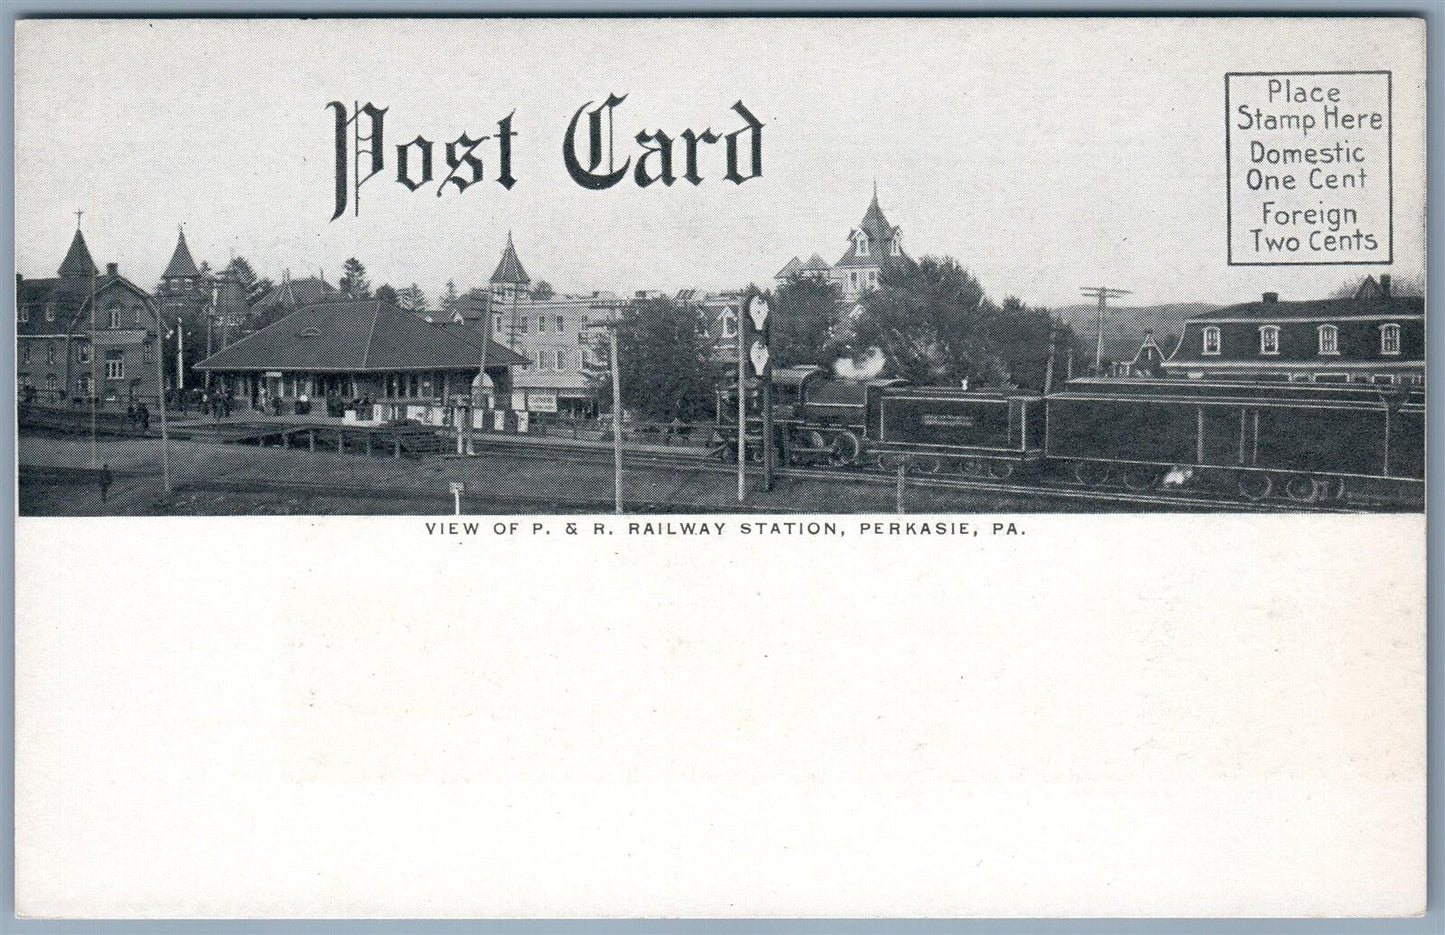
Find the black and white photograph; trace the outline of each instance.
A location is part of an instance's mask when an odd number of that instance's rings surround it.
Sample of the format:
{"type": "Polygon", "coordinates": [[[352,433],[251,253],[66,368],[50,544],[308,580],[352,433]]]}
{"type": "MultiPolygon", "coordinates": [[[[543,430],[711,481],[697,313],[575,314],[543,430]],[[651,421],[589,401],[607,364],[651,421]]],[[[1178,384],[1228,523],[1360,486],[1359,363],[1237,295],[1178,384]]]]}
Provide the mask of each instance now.
{"type": "Polygon", "coordinates": [[[33,935],[51,920],[714,920],[931,920],[1412,918],[1426,912],[1427,123],[1428,16],[1391,2],[1362,15],[1124,15],[1001,4],[1002,16],[584,10],[322,9],[74,16],[36,0],[38,13],[14,17],[15,914],[33,935]]]}
{"type": "MultiPolygon", "coordinates": [[[[778,63],[808,80],[684,69],[685,52],[654,49],[655,23],[622,30],[653,63],[609,61],[541,79],[546,53],[526,40],[559,24],[507,25],[506,68],[386,82],[387,64],[355,55],[368,29],[347,23],[317,48],[315,28],[178,22],[36,23],[17,60],[17,374],[22,515],[431,514],[578,513],[1420,511],[1424,504],[1423,93],[1419,59],[1323,72],[1233,72],[1173,40],[1167,63],[1102,53],[1084,62],[1024,65],[1007,42],[990,52],[1015,70],[959,71],[921,95],[902,66],[897,22],[830,24],[778,63]],[[271,55],[346,63],[326,94],[266,67],[271,55]],[[84,63],[100,43],[126,51],[97,89],[84,63]],[[146,86],[162,49],[174,77],[164,103],[146,86]],[[866,76],[839,48],[874,47],[866,76]],[[71,142],[86,139],[86,171],[77,176],[71,142]]],[[[447,61],[465,60],[465,29],[447,61]]],[[[412,56],[400,25],[395,55],[412,56]]]]}

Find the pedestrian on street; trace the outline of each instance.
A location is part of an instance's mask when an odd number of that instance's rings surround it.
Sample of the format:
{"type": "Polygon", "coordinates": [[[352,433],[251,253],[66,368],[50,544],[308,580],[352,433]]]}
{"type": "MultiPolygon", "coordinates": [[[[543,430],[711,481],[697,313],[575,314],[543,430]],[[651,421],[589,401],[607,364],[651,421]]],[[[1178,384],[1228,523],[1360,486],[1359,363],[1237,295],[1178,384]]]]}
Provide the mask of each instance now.
{"type": "Polygon", "coordinates": [[[108,490],[112,482],[112,475],[107,463],[102,465],[98,480],[103,503],[108,501],[108,490]]]}
{"type": "Polygon", "coordinates": [[[148,408],[144,403],[140,403],[137,409],[137,415],[142,433],[147,433],[149,430],[149,420],[150,416],[148,408]]]}
{"type": "Polygon", "coordinates": [[[137,423],[137,411],[134,401],[130,401],[128,404],[127,415],[127,421],[129,426],[134,429],[137,423]]]}

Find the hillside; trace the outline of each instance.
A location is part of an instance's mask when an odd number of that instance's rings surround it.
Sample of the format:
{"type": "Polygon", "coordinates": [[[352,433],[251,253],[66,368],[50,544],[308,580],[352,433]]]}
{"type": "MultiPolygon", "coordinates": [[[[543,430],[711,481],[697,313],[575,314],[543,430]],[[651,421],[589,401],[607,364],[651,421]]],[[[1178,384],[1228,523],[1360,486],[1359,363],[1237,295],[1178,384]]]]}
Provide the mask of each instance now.
{"type": "MultiPolygon", "coordinates": [[[[1132,359],[1143,340],[1146,331],[1153,330],[1156,341],[1166,355],[1172,352],[1183,329],[1183,322],[1190,316],[1220,307],[1212,304],[1193,302],[1134,307],[1108,307],[1105,314],[1104,329],[1104,359],[1109,360],[1132,359]]],[[[1092,348],[1097,329],[1097,306],[1093,304],[1078,304],[1057,309],[1053,312],[1060,320],[1067,323],[1092,348]]]]}

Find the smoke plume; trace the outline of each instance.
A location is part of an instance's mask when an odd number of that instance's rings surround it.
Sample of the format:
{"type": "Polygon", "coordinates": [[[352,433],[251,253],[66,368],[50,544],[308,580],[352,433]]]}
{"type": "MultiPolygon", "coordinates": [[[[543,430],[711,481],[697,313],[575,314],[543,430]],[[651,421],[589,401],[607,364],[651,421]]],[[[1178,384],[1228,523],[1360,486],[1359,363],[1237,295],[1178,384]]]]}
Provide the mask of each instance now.
{"type": "Polygon", "coordinates": [[[839,378],[852,380],[869,380],[877,377],[887,362],[882,350],[875,346],[868,349],[861,358],[840,358],[833,364],[833,370],[839,378]]]}

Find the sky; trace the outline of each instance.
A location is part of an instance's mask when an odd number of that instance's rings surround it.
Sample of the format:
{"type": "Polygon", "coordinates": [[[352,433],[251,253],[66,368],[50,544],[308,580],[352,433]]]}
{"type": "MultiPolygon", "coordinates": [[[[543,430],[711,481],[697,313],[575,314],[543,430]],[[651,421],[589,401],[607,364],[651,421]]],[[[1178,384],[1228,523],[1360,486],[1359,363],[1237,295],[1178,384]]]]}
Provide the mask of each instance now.
{"type": "Polygon", "coordinates": [[[510,232],[526,270],[564,293],[766,285],[791,256],[839,259],[876,186],[881,205],[911,255],[950,254],[977,275],[989,294],[1054,307],[1078,303],[1084,284],[1132,289],[1126,304],[1248,301],[1267,290],[1298,298],[1317,297],[1366,272],[1418,276],[1424,265],[1424,30],[1413,20],[807,20],[620,20],[23,21],[16,26],[16,271],[28,276],[53,275],[75,230],[77,209],[93,255],[149,288],[166,266],[182,223],[194,257],[220,267],[235,253],[272,278],[322,273],[334,283],[347,256],[362,259],[374,284],[418,284],[433,297],[451,279],[462,289],[487,281],[510,232]],[[1381,69],[1393,70],[1395,264],[1382,267],[1229,267],[1226,262],[1223,74],[1228,71],[1381,69]],[[700,183],[585,190],[566,175],[562,135],[578,107],[626,93],[614,116],[619,159],[642,152],[631,138],[642,130],[730,132],[742,123],[730,107],[739,100],[763,122],[763,175],[738,186],[723,179],[723,144],[701,148],[700,183]],[[433,141],[437,180],[446,175],[445,143],[490,133],[513,113],[512,189],[494,183],[495,143],[482,144],[487,182],[439,196],[434,182],[413,193],[395,181],[395,146],[420,135],[433,141]],[[333,220],[334,100],[386,107],[386,168],[361,188],[361,210],[333,220]]]}

